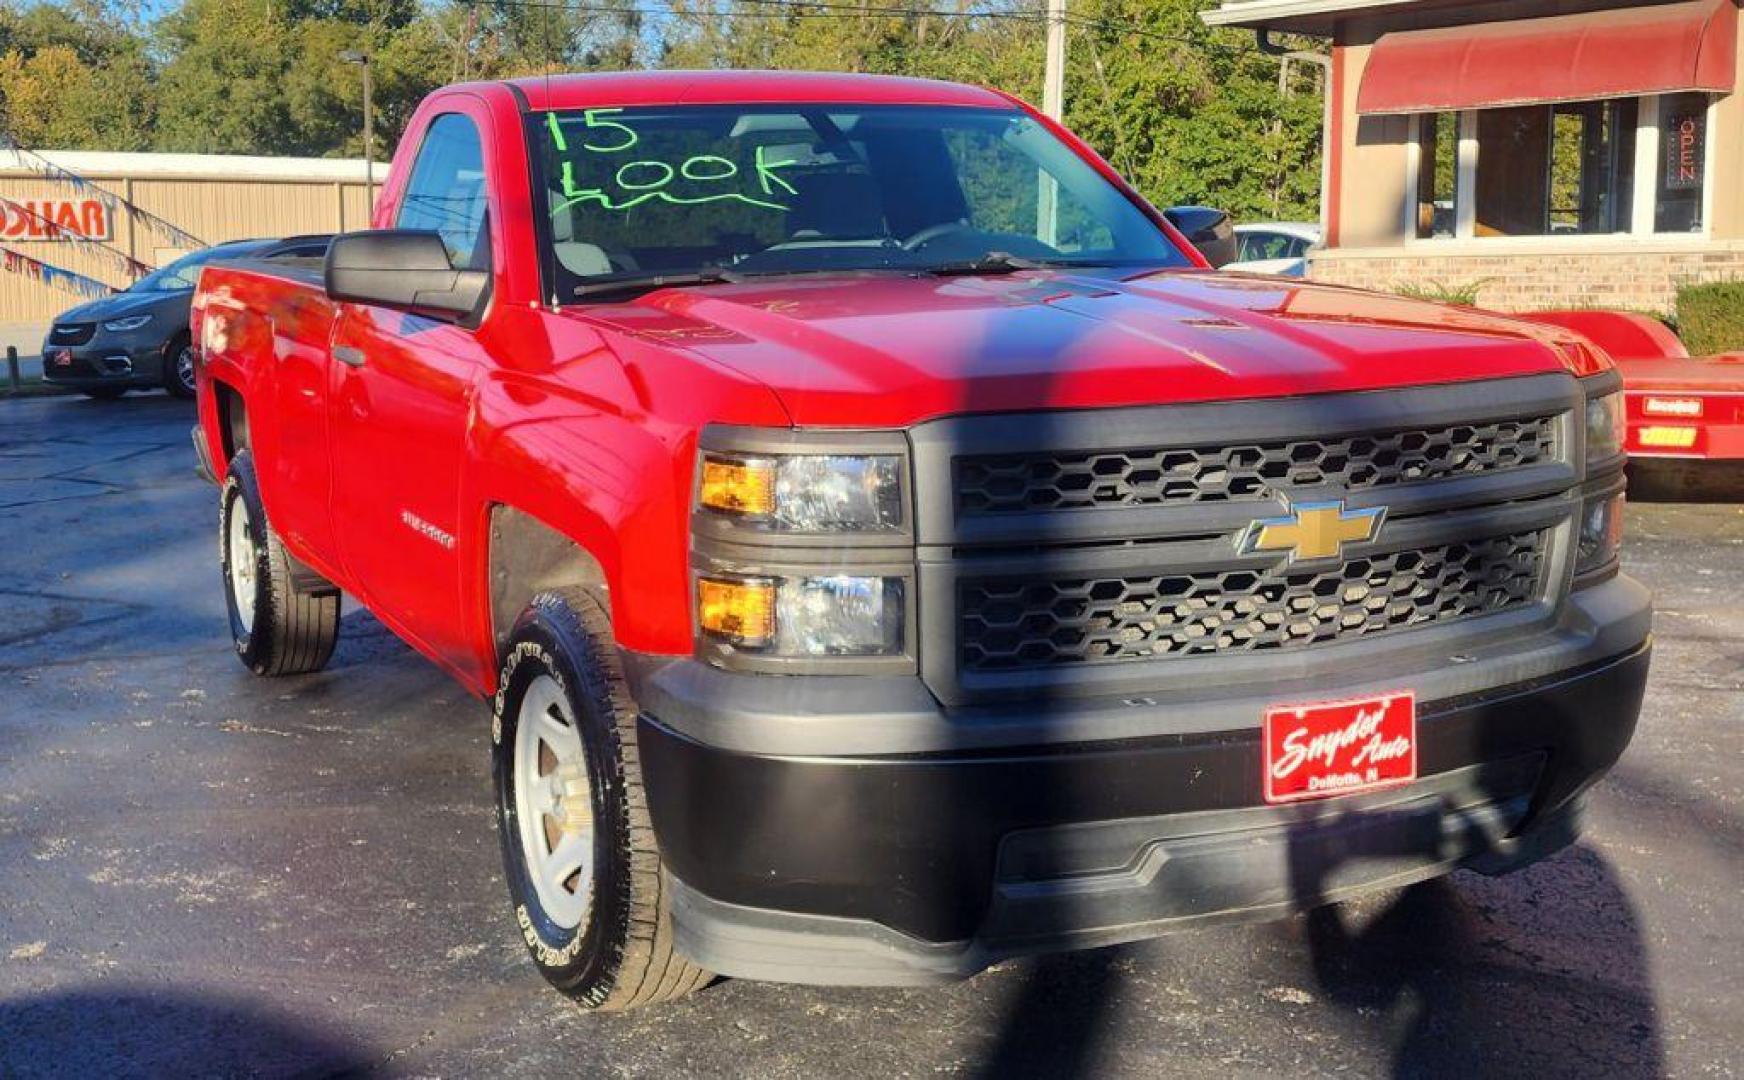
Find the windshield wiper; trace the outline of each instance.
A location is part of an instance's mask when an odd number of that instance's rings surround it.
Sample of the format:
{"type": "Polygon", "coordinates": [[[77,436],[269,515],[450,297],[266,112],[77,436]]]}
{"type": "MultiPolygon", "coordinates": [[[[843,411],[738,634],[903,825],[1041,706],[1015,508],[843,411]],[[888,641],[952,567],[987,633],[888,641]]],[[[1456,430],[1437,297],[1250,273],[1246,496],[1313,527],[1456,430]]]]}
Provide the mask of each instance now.
{"type": "Polygon", "coordinates": [[[572,297],[581,297],[620,292],[647,291],[669,287],[708,284],[733,283],[743,280],[743,275],[719,266],[706,266],[692,270],[669,272],[642,272],[615,274],[586,281],[572,288],[572,297]]]}
{"type": "Polygon", "coordinates": [[[1029,270],[1091,265],[1086,263],[1058,260],[1036,260],[1018,256],[1002,251],[991,251],[977,259],[954,263],[947,263],[917,268],[922,272],[937,276],[946,276],[1007,273],[1029,270]]]}

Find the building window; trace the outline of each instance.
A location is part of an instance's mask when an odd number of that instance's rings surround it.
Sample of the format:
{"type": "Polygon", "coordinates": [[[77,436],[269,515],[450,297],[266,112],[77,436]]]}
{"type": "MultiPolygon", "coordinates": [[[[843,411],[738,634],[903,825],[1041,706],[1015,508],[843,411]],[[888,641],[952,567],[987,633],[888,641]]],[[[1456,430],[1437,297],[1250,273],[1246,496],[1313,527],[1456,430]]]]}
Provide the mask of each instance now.
{"type": "Polygon", "coordinates": [[[1687,93],[1661,96],[1659,113],[1660,153],[1656,195],[1655,232],[1702,232],[1704,199],[1708,95],[1687,93]]]}
{"type": "Polygon", "coordinates": [[[1634,98],[1625,100],[1558,105],[1553,109],[1549,166],[1549,232],[1554,233],[1614,233],[1631,231],[1638,105],[1634,98]]]}
{"type": "Polygon", "coordinates": [[[1424,115],[1417,118],[1418,126],[1419,165],[1415,217],[1416,236],[1421,239],[1455,236],[1456,226],[1456,193],[1459,145],[1459,114],[1450,112],[1424,115]]]}
{"type": "Polygon", "coordinates": [[[1702,232],[1706,176],[1708,95],[1692,93],[1655,97],[1511,107],[1417,116],[1413,133],[1416,163],[1413,232],[1415,238],[1596,235],[1638,232],[1681,233],[1702,232]]]}
{"type": "Polygon", "coordinates": [[[1618,197],[1630,191],[1635,159],[1636,104],[1631,100],[1482,110],[1477,115],[1476,236],[1511,236],[1626,232],[1630,230],[1630,203],[1618,197]]]}

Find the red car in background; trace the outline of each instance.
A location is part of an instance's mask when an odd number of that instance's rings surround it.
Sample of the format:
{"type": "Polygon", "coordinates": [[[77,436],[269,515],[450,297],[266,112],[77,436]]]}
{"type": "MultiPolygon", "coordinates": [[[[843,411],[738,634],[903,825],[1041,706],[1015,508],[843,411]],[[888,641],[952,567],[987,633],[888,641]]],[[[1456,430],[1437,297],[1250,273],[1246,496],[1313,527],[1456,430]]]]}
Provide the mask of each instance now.
{"type": "Polygon", "coordinates": [[[1608,351],[1623,375],[1631,491],[1652,496],[1744,499],[1744,351],[1693,359],[1679,338],[1663,324],[1647,316],[1601,312],[1581,311],[1538,314],[1530,318],[1578,331],[1608,351]]]}

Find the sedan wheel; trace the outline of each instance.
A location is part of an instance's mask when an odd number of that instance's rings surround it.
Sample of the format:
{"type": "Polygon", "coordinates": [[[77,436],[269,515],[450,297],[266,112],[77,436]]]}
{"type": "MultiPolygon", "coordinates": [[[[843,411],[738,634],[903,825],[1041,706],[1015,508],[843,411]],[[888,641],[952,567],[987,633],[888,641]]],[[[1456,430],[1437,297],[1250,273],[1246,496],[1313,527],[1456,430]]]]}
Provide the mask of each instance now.
{"type": "Polygon", "coordinates": [[[192,398],[196,391],[196,352],[191,342],[184,337],[173,341],[167,349],[163,363],[162,381],[165,389],[174,397],[192,398]]]}

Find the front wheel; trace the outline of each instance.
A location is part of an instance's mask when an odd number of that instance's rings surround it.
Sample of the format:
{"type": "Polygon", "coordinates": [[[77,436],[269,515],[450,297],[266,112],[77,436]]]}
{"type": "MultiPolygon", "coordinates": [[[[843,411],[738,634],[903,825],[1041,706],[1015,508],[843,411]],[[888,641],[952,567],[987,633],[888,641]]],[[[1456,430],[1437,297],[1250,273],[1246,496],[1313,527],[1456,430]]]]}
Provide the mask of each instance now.
{"type": "Polygon", "coordinates": [[[162,379],[164,387],[172,396],[185,399],[194,397],[196,389],[195,362],[195,351],[190,339],[186,334],[173,339],[164,352],[162,379]]]}
{"type": "Polygon", "coordinates": [[[566,591],[538,596],[514,627],[495,699],[492,732],[496,797],[506,876],[519,929],[540,972],[556,987],[589,1009],[618,1010],[682,997],[713,978],[674,951],[669,905],[635,751],[636,708],[625,685],[605,612],[586,592],[566,591]]]}
{"type": "Polygon", "coordinates": [[[268,522],[260,497],[249,451],[244,450],[231,460],[221,495],[220,550],[231,632],[236,652],[244,664],[258,676],[280,676],[309,673],[322,669],[331,657],[339,635],[340,595],[335,587],[299,588],[293,578],[291,557],[268,522]]]}

